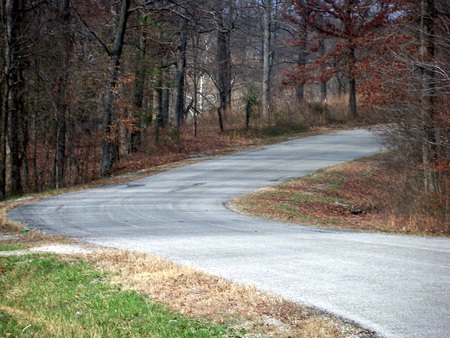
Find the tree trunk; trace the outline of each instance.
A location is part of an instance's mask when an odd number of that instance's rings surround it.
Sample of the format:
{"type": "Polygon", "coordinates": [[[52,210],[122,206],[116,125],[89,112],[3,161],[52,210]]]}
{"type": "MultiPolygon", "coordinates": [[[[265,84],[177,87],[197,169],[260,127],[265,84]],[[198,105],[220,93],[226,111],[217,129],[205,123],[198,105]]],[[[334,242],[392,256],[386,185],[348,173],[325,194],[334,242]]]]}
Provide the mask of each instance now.
{"type": "Polygon", "coordinates": [[[218,48],[217,58],[218,72],[218,79],[217,83],[219,92],[219,97],[220,101],[218,111],[220,131],[224,132],[224,120],[227,112],[231,106],[231,55],[230,46],[231,24],[225,22],[225,10],[222,4],[220,9],[216,13],[218,20],[217,46],[218,48]]]}
{"type": "Polygon", "coordinates": [[[356,60],[355,53],[355,49],[351,46],[349,47],[348,64],[348,74],[349,96],[349,107],[350,113],[353,118],[357,118],[358,116],[357,105],[356,94],[356,90],[355,67],[356,60]]]}
{"type": "Polygon", "coordinates": [[[199,80],[201,76],[201,72],[199,70],[199,61],[200,39],[200,35],[198,32],[193,38],[192,42],[193,46],[193,73],[192,77],[193,87],[193,137],[196,138],[197,136],[197,117],[199,110],[198,100],[199,90],[199,80]]]}
{"type": "MultiPolygon", "coordinates": [[[[302,67],[306,66],[306,57],[307,53],[306,48],[306,44],[301,44],[299,47],[298,57],[297,62],[297,66],[302,67]]],[[[297,85],[296,90],[296,97],[298,102],[302,102],[304,101],[305,81],[302,81],[297,85]]]]}
{"type": "Polygon", "coordinates": [[[18,86],[22,84],[22,80],[19,71],[19,64],[21,59],[18,55],[17,33],[18,17],[18,1],[14,0],[5,0],[4,4],[5,16],[6,39],[5,44],[5,60],[4,73],[6,77],[4,100],[5,100],[4,108],[5,122],[5,148],[3,156],[5,156],[4,164],[5,170],[5,194],[12,196],[21,194],[23,192],[21,182],[21,166],[19,152],[20,108],[18,90],[18,86]]]}
{"type": "Polygon", "coordinates": [[[58,80],[58,93],[56,109],[56,118],[57,122],[56,139],[55,168],[55,186],[57,189],[64,185],[64,180],[66,157],[66,134],[67,124],[66,120],[69,113],[69,105],[67,101],[67,87],[68,85],[70,56],[72,49],[72,44],[70,22],[71,22],[70,9],[70,0],[64,0],[63,4],[62,19],[62,25],[64,30],[63,35],[63,58],[62,73],[58,80]]]}
{"type": "Polygon", "coordinates": [[[270,103],[271,81],[271,69],[270,65],[271,49],[271,33],[270,29],[271,25],[272,3],[272,0],[264,0],[264,8],[263,31],[263,70],[262,93],[262,102],[263,106],[262,113],[263,119],[268,120],[270,119],[270,103]]]}
{"type": "Polygon", "coordinates": [[[161,127],[165,127],[169,122],[169,117],[170,101],[171,91],[166,81],[168,80],[164,79],[163,84],[163,86],[161,90],[161,118],[159,122],[161,127]]]}
{"type": "MultiPolygon", "coordinates": [[[[438,162],[436,144],[436,126],[434,125],[435,115],[434,97],[435,93],[435,75],[431,67],[420,66],[421,78],[421,104],[422,126],[424,136],[422,142],[422,159],[424,171],[424,185],[427,193],[431,193],[437,190],[437,182],[434,178],[432,167],[438,162]]],[[[420,41],[419,60],[422,65],[428,64],[434,60],[435,49],[433,40],[434,34],[434,28],[435,6],[433,0],[421,0],[420,7],[420,41]]]]}
{"type": "Polygon", "coordinates": [[[0,175],[0,200],[4,200],[6,198],[5,189],[5,164],[6,156],[5,158],[6,148],[6,139],[5,135],[6,135],[5,125],[6,121],[5,116],[6,108],[5,104],[6,94],[6,89],[3,84],[3,82],[0,82],[0,120],[1,118],[0,127],[0,134],[1,150],[0,175]]]}
{"type": "Polygon", "coordinates": [[[175,100],[173,112],[173,132],[178,139],[182,119],[184,114],[185,98],[185,87],[186,65],[186,61],[187,39],[188,22],[187,18],[180,18],[181,22],[179,36],[178,54],[177,61],[176,73],[175,82],[176,89],[175,90],[175,100]]]}
{"type": "MultiPolygon", "coordinates": [[[[327,101],[327,80],[323,79],[322,79],[320,83],[320,100],[322,103],[326,103],[327,101]]],[[[321,57],[325,57],[326,53],[325,41],[323,38],[320,42],[320,47],[319,45],[320,51],[320,53],[321,57]]],[[[321,68],[321,70],[322,74],[326,72],[326,67],[324,64],[321,68]]]]}
{"type": "MultiPolygon", "coordinates": [[[[130,138],[131,144],[130,148],[131,152],[136,152],[140,149],[142,141],[141,137],[143,132],[141,131],[142,125],[141,121],[144,95],[145,81],[146,76],[145,72],[145,68],[144,61],[145,63],[146,45],[146,36],[145,31],[144,24],[140,24],[139,29],[139,49],[138,51],[135,77],[136,77],[135,85],[134,102],[133,102],[135,111],[133,113],[133,126],[130,138]]],[[[141,14],[138,20],[144,21],[144,14],[141,14]]]]}
{"type": "Polygon", "coordinates": [[[117,138],[114,132],[114,126],[115,120],[113,108],[114,94],[114,90],[117,84],[120,62],[125,34],[127,21],[129,13],[130,0],[123,0],[121,10],[120,17],[114,42],[114,49],[110,54],[111,68],[108,80],[109,80],[109,84],[105,94],[105,107],[102,125],[102,137],[101,147],[102,149],[101,176],[109,175],[111,169],[115,159],[117,148],[117,138]]]}

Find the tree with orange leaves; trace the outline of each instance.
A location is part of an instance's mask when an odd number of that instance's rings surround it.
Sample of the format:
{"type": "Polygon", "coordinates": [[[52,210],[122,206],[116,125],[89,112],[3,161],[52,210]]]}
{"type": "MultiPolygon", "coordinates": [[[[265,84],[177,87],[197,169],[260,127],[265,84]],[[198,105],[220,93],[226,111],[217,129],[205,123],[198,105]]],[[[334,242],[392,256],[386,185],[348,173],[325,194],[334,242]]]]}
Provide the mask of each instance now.
{"type": "Polygon", "coordinates": [[[363,104],[372,109],[377,109],[393,127],[390,136],[402,156],[417,173],[421,173],[422,183],[418,182],[418,193],[423,194],[430,203],[426,203],[429,209],[438,210],[447,222],[450,215],[450,80],[450,12],[447,0],[425,0],[415,1],[409,0],[403,2],[405,16],[403,24],[390,31],[391,39],[395,44],[385,44],[384,48],[373,61],[370,78],[360,86],[363,104]]]}
{"type": "MultiPolygon", "coordinates": [[[[321,57],[304,65],[297,66],[293,71],[286,76],[286,83],[301,83],[327,79],[331,78],[334,74],[342,72],[347,75],[349,94],[349,109],[352,116],[357,118],[358,114],[356,97],[357,91],[357,80],[371,58],[371,54],[377,44],[378,46],[386,36],[378,35],[382,28],[400,17],[399,9],[397,0],[387,0],[383,1],[369,0],[288,0],[287,16],[290,21],[301,26],[306,26],[310,32],[316,32],[316,38],[318,42],[328,39],[332,39],[336,41],[333,47],[321,57]]],[[[304,44],[304,31],[294,43],[304,44]]],[[[319,47],[318,43],[312,45],[311,50],[316,51],[319,47]]]]}

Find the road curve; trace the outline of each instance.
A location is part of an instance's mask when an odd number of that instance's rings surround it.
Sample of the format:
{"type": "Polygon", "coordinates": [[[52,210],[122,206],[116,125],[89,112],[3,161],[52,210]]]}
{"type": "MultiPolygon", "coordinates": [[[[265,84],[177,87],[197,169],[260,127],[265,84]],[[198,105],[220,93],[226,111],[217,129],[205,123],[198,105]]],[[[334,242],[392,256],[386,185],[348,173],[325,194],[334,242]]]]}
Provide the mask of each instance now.
{"type": "Polygon", "coordinates": [[[448,337],[450,330],[450,240],[327,230],[254,219],[227,210],[223,205],[226,200],[281,181],[311,173],[321,168],[379,152],[382,148],[372,133],[362,129],[309,137],[206,161],[175,169],[132,182],[66,194],[21,206],[9,212],[10,219],[24,223],[31,228],[54,234],[63,234],[89,243],[156,254],[182,264],[186,264],[210,273],[276,293],[288,299],[317,307],[353,321],[386,337],[448,337]]]}

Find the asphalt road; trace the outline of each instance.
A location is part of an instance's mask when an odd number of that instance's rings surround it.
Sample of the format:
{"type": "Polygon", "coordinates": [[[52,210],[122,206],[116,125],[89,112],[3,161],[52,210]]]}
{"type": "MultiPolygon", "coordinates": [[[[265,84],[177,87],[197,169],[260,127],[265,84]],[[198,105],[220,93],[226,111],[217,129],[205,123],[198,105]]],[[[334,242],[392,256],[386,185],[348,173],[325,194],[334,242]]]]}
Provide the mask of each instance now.
{"type": "Polygon", "coordinates": [[[227,210],[223,205],[226,200],[281,181],[311,173],[323,167],[379,152],[382,148],[374,136],[367,131],[357,130],[305,138],[206,161],[175,169],[128,183],[62,195],[22,206],[9,213],[10,218],[45,232],[79,238],[86,242],[118,248],[135,250],[154,254],[242,283],[255,285],[262,289],[276,293],[288,299],[317,307],[351,320],[386,337],[450,337],[450,239],[425,238],[335,231],[254,219],[227,210]]]}

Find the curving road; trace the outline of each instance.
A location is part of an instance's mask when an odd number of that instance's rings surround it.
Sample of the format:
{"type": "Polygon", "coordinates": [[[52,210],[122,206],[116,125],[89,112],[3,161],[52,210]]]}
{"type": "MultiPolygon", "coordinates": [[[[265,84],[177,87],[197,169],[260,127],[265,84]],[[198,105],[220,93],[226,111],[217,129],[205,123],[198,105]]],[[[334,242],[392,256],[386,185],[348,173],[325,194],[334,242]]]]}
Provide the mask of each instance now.
{"type": "Polygon", "coordinates": [[[450,327],[450,239],[443,239],[385,235],[326,230],[254,219],[228,211],[223,204],[228,199],[278,182],[310,173],[324,167],[379,152],[382,148],[374,136],[367,131],[356,130],[300,139],[182,167],[128,183],[62,195],[22,206],[10,212],[9,217],[32,228],[55,234],[62,234],[95,244],[155,254],[241,283],[252,284],[291,300],[312,305],[351,320],[386,337],[449,337],[450,327]]]}

